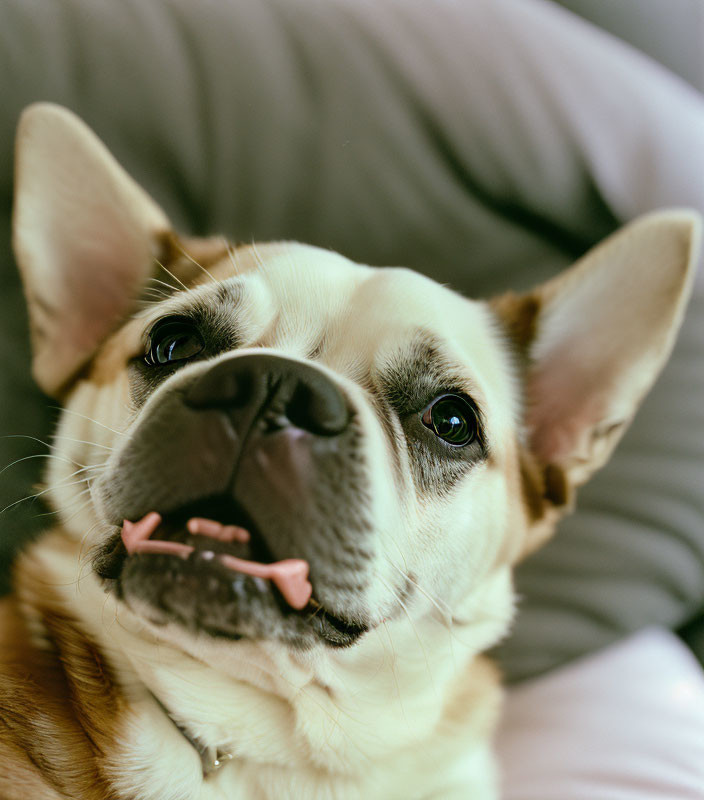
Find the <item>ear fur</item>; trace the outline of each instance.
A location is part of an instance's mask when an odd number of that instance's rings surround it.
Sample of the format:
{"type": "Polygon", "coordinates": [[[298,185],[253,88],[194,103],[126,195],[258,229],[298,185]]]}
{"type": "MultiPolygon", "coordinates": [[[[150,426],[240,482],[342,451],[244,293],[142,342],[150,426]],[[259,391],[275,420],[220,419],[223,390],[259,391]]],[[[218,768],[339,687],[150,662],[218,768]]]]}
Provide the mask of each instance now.
{"type": "Polygon", "coordinates": [[[104,339],[129,312],[158,255],[161,239],[171,229],[167,218],[157,204],[128,176],[93,132],[79,118],[65,108],[44,102],[30,106],[21,116],[17,136],[13,242],[27,297],[34,357],[33,372],[42,390],[56,396],[104,339]]]}
{"type": "Polygon", "coordinates": [[[691,291],[701,235],[701,219],[693,211],[679,210],[648,214],[619,231],[589,253],[568,270],[522,297],[504,295],[492,303],[526,360],[525,396],[527,432],[531,451],[544,467],[560,468],[571,487],[584,483],[607,459],[670,355],[691,291]]]}

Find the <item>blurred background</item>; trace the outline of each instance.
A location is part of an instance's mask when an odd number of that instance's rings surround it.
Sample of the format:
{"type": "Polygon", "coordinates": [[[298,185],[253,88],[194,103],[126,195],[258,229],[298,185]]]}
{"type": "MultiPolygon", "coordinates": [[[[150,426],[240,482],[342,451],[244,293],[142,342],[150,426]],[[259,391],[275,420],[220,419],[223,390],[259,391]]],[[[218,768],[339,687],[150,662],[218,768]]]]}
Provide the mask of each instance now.
{"type": "MultiPolygon", "coordinates": [[[[9,589],[9,566],[17,549],[51,521],[36,491],[56,408],[31,385],[24,304],[10,248],[13,142],[18,115],[31,101],[50,100],[69,106],[90,124],[132,175],[156,198],[182,233],[225,233],[236,240],[291,238],[329,247],[363,263],[410,265],[474,297],[527,287],[556,273],[621,224],[648,210],[672,205],[704,209],[704,8],[702,0],[466,0],[149,0],[61,0],[3,0],[0,4],[0,72],[4,79],[0,121],[0,437],[0,591],[9,589]]],[[[681,632],[699,657],[704,656],[704,281],[701,275],[674,357],[609,466],[582,492],[577,513],[566,521],[554,541],[519,569],[520,614],[513,633],[498,653],[512,683],[541,674],[654,623],[681,632]]]]}
{"type": "Polygon", "coordinates": [[[562,6],[637,48],[683,78],[700,91],[704,91],[704,10],[702,0],[590,0],[559,0],[562,6]]]}

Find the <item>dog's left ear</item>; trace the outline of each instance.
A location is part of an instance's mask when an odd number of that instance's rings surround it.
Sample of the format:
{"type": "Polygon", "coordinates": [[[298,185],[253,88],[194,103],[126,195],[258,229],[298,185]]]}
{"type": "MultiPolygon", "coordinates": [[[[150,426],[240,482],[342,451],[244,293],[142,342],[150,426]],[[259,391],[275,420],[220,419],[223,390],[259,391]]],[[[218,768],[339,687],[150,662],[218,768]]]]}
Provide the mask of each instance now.
{"type": "Polygon", "coordinates": [[[530,448],[540,464],[566,479],[566,488],[581,485],[606,461],[669,356],[691,291],[701,230],[700,218],[692,211],[668,211],[645,216],[616,233],[565,272],[526,295],[498,297],[493,304],[526,358],[526,418],[530,448]]]}
{"type": "Polygon", "coordinates": [[[34,358],[33,371],[38,384],[47,394],[57,395],[123,317],[128,314],[153,266],[164,234],[170,230],[169,221],[157,204],[128,176],[93,132],[75,114],[60,106],[44,103],[32,105],[21,116],[17,137],[13,243],[28,302],[34,358]]]}

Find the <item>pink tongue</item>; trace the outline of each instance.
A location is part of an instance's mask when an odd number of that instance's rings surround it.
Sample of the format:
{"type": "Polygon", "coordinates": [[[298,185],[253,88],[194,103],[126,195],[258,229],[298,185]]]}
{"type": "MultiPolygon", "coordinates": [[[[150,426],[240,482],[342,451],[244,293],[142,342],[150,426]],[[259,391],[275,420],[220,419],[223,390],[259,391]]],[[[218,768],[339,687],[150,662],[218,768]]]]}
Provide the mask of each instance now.
{"type": "MultiPolygon", "coordinates": [[[[217,554],[213,557],[232,570],[258,577],[272,580],[284,598],[292,608],[300,610],[308,603],[312,594],[312,587],[307,578],[310,565],[303,559],[288,559],[270,564],[266,564],[242,559],[226,554],[217,554]]],[[[176,555],[185,559],[194,551],[194,547],[176,542],[149,539],[162,522],[161,516],[154,511],[135,523],[125,520],[122,531],[122,539],[128,554],[141,553],[152,553],[176,555]]],[[[235,526],[226,526],[215,521],[198,518],[192,518],[187,525],[189,532],[196,535],[203,535],[223,541],[248,541],[250,537],[246,530],[235,526]]]]}

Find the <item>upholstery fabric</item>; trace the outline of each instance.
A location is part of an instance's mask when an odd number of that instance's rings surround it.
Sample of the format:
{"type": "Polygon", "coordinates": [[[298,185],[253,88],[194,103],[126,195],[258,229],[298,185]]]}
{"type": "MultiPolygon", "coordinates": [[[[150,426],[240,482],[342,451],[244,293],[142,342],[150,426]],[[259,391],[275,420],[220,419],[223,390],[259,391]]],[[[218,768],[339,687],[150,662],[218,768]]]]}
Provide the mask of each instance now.
{"type": "Polygon", "coordinates": [[[669,631],[649,627],[595,654],[591,654],[547,675],[524,682],[509,692],[497,743],[502,777],[502,800],[701,800],[704,783],[704,672],[680,639],[669,631]]]}
{"type": "MultiPolygon", "coordinates": [[[[2,348],[0,435],[47,437],[55,410],[30,384],[25,311],[9,248],[13,137],[20,109],[38,99],[67,104],[87,121],[185,233],[223,232],[238,240],[292,238],[330,247],[365,263],[410,265],[473,296],[525,288],[556,273],[623,222],[658,206],[685,205],[704,210],[704,101],[699,93],[653,62],[546,0],[200,0],[61,0],[4,0],[0,9],[0,72],[3,76],[3,110],[0,116],[0,257],[2,348]]],[[[520,568],[521,611],[513,634],[501,649],[502,664],[511,681],[539,673],[650,623],[673,627],[696,617],[704,604],[704,277],[702,276],[673,359],[611,463],[581,495],[578,512],[566,521],[554,541],[520,568]]],[[[0,474],[1,509],[32,493],[45,448],[29,439],[0,438],[0,466],[28,457],[0,474]]],[[[39,501],[23,501],[0,513],[0,558],[6,565],[19,544],[50,520],[39,501]]]]}
{"type": "Polygon", "coordinates": [[[556,0],[563,6],[652,56],[669,69],[687,80],[697,89],[704,92],[704,4],[699,0],[556,0]]]}

